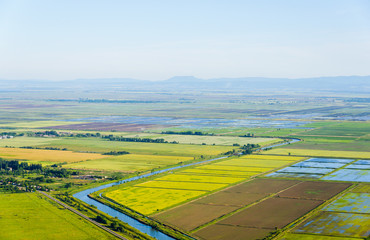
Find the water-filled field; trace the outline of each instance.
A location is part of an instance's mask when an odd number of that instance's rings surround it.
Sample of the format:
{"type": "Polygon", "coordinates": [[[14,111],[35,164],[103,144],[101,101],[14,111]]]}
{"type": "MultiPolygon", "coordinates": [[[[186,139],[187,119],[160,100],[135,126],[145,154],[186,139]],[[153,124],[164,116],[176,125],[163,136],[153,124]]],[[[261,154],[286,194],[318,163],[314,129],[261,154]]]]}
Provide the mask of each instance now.
{"type": "Polygon", "coordinates": [[[183,128],[199,129],[204,128],[218,128],[235,127],[252,128],[256,127],[291,128],[298,128],[303,125],[310,122],[298,121],[290,121],[270,120],[248,119],[233,119],[211,118],[180,118],[158,117],[125,116],[105,116],[103,117],[98,117],[75,119],[69,121],[88,122],[118,123],[141,124],[153,124],[175,126],[180,126],[183,128]]]}
{"type": "MultiPolygon", "coordinates": [[[[322,235],[340,237],[366,237],[370,235],[370,185],[363,183],[338,198],[322,209],[320,212],[306,220],[295,228],[292,232],[303,234],[309,234],[312,236],[322,237],[322,235]]],[[[292,239],[288,237],[287,239],[292,239]]]]}
{"type": "Polygon", "coordinates": [[[346,169],[341,169],[333,173],[322,178],[324,180],[346,181],[366,182],[370,182],[370,170],[347,169],[346,169]]]}
{"type": "MultiPolygon", "coordinates": [[[[340,169],[347,165],[348,166],[352,166],[349,164],[357,162],[353,159],[344,159],[316,158],[313,158],[297,163],[285,168],[279,170],[266,176],[270,177],[307,178],[321,178],[327,180],[357,181],[363,181],[363,179],[357,179],[356,176],[347,176],[347,178],[338,179],[343,176],[342,171],[353,171],[346,169],[340,169]],[[340,177],[336,177],[337,174],[341,174],[340,177]]],[[[361,166],[360,164],[355,166],[361,166]]]]}

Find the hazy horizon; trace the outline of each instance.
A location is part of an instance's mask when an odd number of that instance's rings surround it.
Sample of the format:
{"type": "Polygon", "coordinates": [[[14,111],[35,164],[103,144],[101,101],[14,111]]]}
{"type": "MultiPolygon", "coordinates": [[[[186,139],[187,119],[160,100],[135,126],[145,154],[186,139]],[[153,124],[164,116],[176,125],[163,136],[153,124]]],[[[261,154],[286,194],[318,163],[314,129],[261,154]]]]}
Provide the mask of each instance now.
{"type": "Polygon", "coordinates": [[[127,78],[157,80],[167,79],[176,76],[194,76],[204,79],[223,77],[235,78],[242,77],[306,78],[324,76],[370,75],[370,2],[363,0],[330,0],[326,1],[312,0],[297,1],[287,0],[273,1],[215,0],[197,1],[193,0],[181,1],[160,0],[155,2],[146,0],[134,1],[119,1],[115,0],[107,2],[83,0],[79,1],[13,0],[0,0],[0,30],[1,34],[0,51],[0,79],[36,79],[63,80],[99,78],[127,78]]]}

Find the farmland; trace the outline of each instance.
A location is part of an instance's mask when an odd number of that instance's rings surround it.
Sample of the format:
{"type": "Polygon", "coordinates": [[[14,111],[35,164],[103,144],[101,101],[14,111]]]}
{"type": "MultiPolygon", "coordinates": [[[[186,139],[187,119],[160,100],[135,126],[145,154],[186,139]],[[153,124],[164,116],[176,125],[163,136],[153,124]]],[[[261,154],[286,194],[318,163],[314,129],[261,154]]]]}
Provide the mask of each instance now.
{"type": "Polygon", "coordinates": [[[277,161],[275,166],[283,166],[292,162],[296,161],[301,158],[293,157],[283,157],[283,161],[271,159],[271,160],[261,158],[257,159],[253,159],[248,157],[241,157],[228,160],[223,160],[210,163],[206,165],[193,167],[175,172],[171,174],[156,178],[150,181],[139,183],[129,187],[115,187],[115,190],[110,190],[103,194],[106,197],[140,212],[147,214],[152,214],[177,205],[193,198],[201,196],[211,192],[219,190],[231,185],[244,181],[252,177],[273,169],[273,167],[268,167],[273,161],[277,161]],[[168,189],[172,193],[173,197],[169,197],[169,199],[161,198],[160,201],[163,201],[163,204],[156,203],[154,199],[168,189]],[[137,191],[144,194],[132,201],[126,197],[137,191]],[[227,166],[221,166],[222,170],[218,169],[223,162],[227,166]],[[257,162],[264,167],[255,166],[257,162]],[[176,194],[180,195],[176,198],[176,194]],[[149,190],[146,193],[145,189],[149,190]]]}
{"type": "Polygon", "coordinates": [[[318,182],[305,182],[286,180],[254,179],[225,189],[163,212],[154,215],[155,218],[177,227],[193,234],[193,235],[202,239],[227,239],[231,236],[238,236],[237,239],[249,239],[262,238],[267,235],[277,227],[281,228],[288,224],[342,191],[349,187],[352,184],[345,184],[318,182]],[[227,228],[227,232],[222,232],[227,228]]]}
{"type": "MultiPolygon", "coordinates": [[[[341,119],[342,114],[349,114],[355,119],[362,119],[368,103],[347,102],[348,98],[335,95],[330,97],[298,95],[288,96],[284,92],[266,97],[265,93],[191,92],[187,93],[137,92],[117,90],[124,99],[117,99],[117,92],[79,92],[78,99],[75,92],[44,92],[41,97],[29,92],[1,93],[12,100],[0,99],[0,128],[3,136],[13,131],[18,134],[14,138],[0,138],[0,157],[7,160],[19,160],[23,163],[43,163],[43,172],[24,170],[14,171],[7,169],[1,169],[1,191],[29,191],[30,186],[47,188],[53,196],[60,196],[65,202],[79,210],[80,203],[71,204],[73,194],[82,190],[173,166],[178,166],[224,156],[230,157],[183,168],[105,189],[95,193],[94,198],[102,193],[103,200],[124,212],[135,212],[140,220],[146,219],[142,214],[156,221],[152,226],[160,228],[161,224],[173,227],[200,240],[225,239],[258,239],[266,237],[273,239],[359,239],[367,237],[369,194],[368,178],[370,169],[369,158],[369,123],[365,121],[346,121],[341,119]],[[286,140],[280,137],[299,138],[304,141],[246,155],[238,155],[241,146],[248,144],[258,144],[263,146],[286,140]],[[41,132],[55,130],[61,136],[35,136],[35,132],[41,132]],[[133,142],[140,139],[162,139],[170,143],[133,142]],[[134,139],[130,141],[110,140],[103,135],[134,139]],[[52,174],[61,172],[66,174],[62,176],[52,174]],[[120,152],[125,155],[113,155],[120,152]]],[[[23,198],[18,201],[38,204],[39,208],[26,206],[25,215],[32,208],[55,209],[55,216],[62,217],[54,223],[61,226],[61,232],[55,231],[62,239],[110,239],[109,235],[60,208],[32,193],[29,201],[23,198]]],[[[24,229],[26,239],[36,228],[39,239],[59,239],[50,233],[48,222],[39,216],[46,213],[40,210],[40,214],[19,219],[24,229]]],[[[1,196],[0,207],[9,208],[9,203],[1,202],[2,196],[22,196],[8,193],[1,196]]],[[[19,236],[2,234],[0,238],[19,240],[19,236]]],[[[108,220],[107,227],[117,229],[112,220],[108,220]]],[[[14,224],[10,229],[19,233],[22,229],[14,224]]],[[[58,228],[52,223],[50,227],[58,228]]]]}
{"type": "Polygon", "coordinates": [[[305,236],[305,234],[309,234],[312,236],[319,236],[348,237],[356,237],[360,238],[369,236],[370,222],[370,217],[368,207],[370,203],[369,191],[365,192],[369,185],[362,184],[341,196],[324,208],[315,215],[305,221],[291,231],[298,236],[305,236]],[[321,227],[325,225],[325,228],[321,227]]]}
{"type": "Polygon", "coordinates": [[[111,171],[134,172],[140,172],[176,164],[188,161],[194,159],[191,157],[174,156],[152,155],[128,154],[126,155],[109,157],[105,156],[102,159],[86,161],[75,163],[68,164],[64,166],[68,168],[79,169],[84,169],[107,170],[111,171]]]}
{"type": "Polygon", "coordinates": [[[337,158],[364,158],[366,159],[370,158],[370,152],[352,151],[328,150],[303,149],[278,148],[275,149],[263,152],[260,153],[263,154],[272,155],[299,156],[307,156],[318,157],[337,158]]]}
{"type": "Polygon", "coordinates": [[[370,170],[369,171],[370,165],[367,160],[341,159],[329,158],[311,158],[309,159],[279,170],[273,173],[266,175],[270,177],[291,178],[315,178],[325,180],[347,181],[360,182],[370,182],[369,176],[370,170]]]}
{"type": "Polygon", "coordinates": [[[6,159],[14,159],[30,161],[34,163],[39,163],[48,164],[69,162],[70,163],[84,161],[104,158],[104,156],[100,154],[86,153],[80,153],[68,151],[47,150],[33,149],[6,148],[0,148],[0,157],[6,159]]]}
{"type": "Polygon", "coordinates": [[[60,207],[39,194],[35,193],[1,194],[0,192],[0,224],[4,231],[0,231],[0,238],[3,239],[87,239],[116,239],[109,234],[65,209],[60,207]]]}
{"type": "Polygon", "coordinates": [[[69,139],[60,139],[41,146],[48,147],[55,147],[66,148],[72,151],[83,151],[98,152],[103,153],[109,151],[117,151],[124,150],[134,154],[164,155],[183,156],[214,156],[228,151],[232,151],[233,147],[229,146],[192,145],[178,144],[163,144],[157,143],[125,142],[121,142],[109,141],[102,139],[89,138],[85,139],[79,138],[73,138],[69,139]]]}

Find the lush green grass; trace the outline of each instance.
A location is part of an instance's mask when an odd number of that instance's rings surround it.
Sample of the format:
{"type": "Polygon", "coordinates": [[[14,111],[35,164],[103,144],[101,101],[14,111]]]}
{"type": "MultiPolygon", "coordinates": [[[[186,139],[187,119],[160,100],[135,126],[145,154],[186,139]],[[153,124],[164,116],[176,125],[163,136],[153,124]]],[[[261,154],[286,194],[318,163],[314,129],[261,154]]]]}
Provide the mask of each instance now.
{"type": "Polygon", "coordinates": [[[48,144],[59,139],[55,138],[51,138],[31,137],[15,137],[11,139],[0,139],[0,147],[10,146],[13,147],[34,146],[38,146],[48,144]]]}
{"type": "Polygon", "coordinates": [[[368,122],[340,122],[342,123],[332,124],[328,125],[305,132],[305,135],[324,136],[362,136],[369,133],[370,131],[370,123],[368,122]]]}
{"type": "Polygon", "coordinates": [[[87,161],[65,165],[66,168],[88,169],[109,170],[128,172],[140,171],[144,171],[149,170],[154,168],[163,167],[176,164],[182,162],[188,161],[194,159],[191,157],[171,156],[155,155],[148,155],[130,154],[126,154],[128,155],[113,156],[101,159],[87,161]]]}
{"type": "Polygon", "coordinates": [[[0,194],[0,226],[2,227],[2,231],[0,231],[0,239],[24,240],[29,239],[56,239],[84,239],[88,240],[93,239],[116,239],[109,234],[77,216],[73,213],[59,206],[42,196],[36,193],[22,193],[18,194],[0,194]]]}

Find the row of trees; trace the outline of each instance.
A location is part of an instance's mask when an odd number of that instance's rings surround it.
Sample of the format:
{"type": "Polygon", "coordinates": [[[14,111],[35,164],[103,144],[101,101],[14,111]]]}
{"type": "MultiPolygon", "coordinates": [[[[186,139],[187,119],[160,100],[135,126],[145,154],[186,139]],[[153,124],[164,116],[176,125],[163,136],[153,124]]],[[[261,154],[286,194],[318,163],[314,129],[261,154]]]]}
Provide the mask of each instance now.
{"type": "Polygon", "coordinates": [[[106,135],[107,136],[102,136],[102,138],[107,139],[110,141],[115,141],[132,142],[138,142],[155,143],[171,143],[176,144],[179,143],[175,141],[171,142],[165,141],[165,140],[161,138],[157,139],[143,138],[123,137],[122,136],[106,135]]]}
{"type": "Polygon", "coordinates": [[[163,131],[162,134],[171,134],[186,135],[198,135],[202,136],[205,135],[212,136],[215,134],[204,133],[200,131],[182,131],[178,132],[174,131],[163,131]]]}

